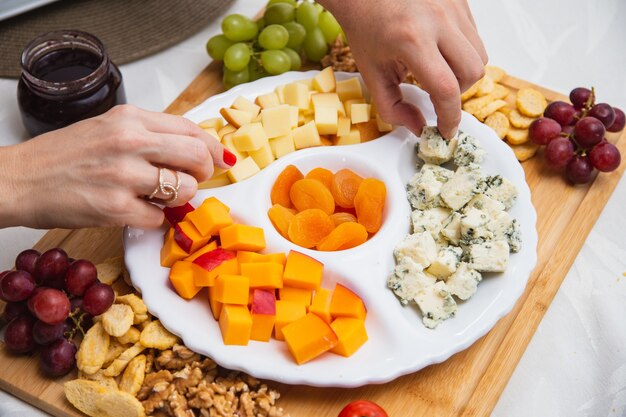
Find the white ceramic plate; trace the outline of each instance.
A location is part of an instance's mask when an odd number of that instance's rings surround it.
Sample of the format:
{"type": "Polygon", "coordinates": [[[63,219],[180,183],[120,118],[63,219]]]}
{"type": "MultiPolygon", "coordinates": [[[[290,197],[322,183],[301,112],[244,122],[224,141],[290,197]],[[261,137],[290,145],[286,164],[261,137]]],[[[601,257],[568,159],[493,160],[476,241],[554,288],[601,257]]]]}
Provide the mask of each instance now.
{"type": "MultiPolygon", "coordinates": [[[[366,325],[370,340],[349,359],[329,353],[300,366],[296,365],[283,342],[273,340],[269,343],[251,341],[247,347],[223,345],[218,324],[211,315],[205,290],[191,301],[185,301],[176,294],[168,283],[168,269],[158,265],[164,230],[144,231],[128,228],[124,235],[126,262],[134,284],[141,292],[150,312],[158,317],[169,330],[180,336],[189,348],[211,357],[224,367],[244,371],[254,376],[286,383],[320,386],[352,387],[373,383],[383,383],[441,361],[469,346],[493,327],[513,306],[523,291],[536,262],[537,234],[535,228],[536,217],[523,171],[511,150],[487,127],[468,114],[463,114],[461,129],[479,139],[488,153],[482,169],[489,174],[499,173],[515,183],[520,195],[510,213],[521,222],[524,249],[512,255],[506,273],[486,276],[472,299],[460,303],[455,317],[444,322],[433,331],[423,326],[417,307],[403,307],[386,285],[387,277],[394,267],[393,248],[409,231],[411,209],[406,197],[405,185],[415,171],[416,158],[414,148],[417,138],[402,127],[381,138],[360,145],[314,148],[297,151],[276,161],[253,177],[239,183],[215,189],[199,191],[191,203],[197,206],[208,196],[215,196],[229,206],[237,221],[264,228],[268,252],[296,250],[309,254],[325,264],[323,286],[332,289],[338,281],[352,289],[363,298],[368,310],[366,325]],[[388,194],[383,226],[375,236],[359,247],[341,252],[319,252],[299,247],[280,237],[265,214],[270,205],[269,191],[277,175],[289,164],[296,165],[303,173],[320,166],[333,170],[350,168],[364,176],[373,176],[385,182],[388,194]]],[[[239,86],[209,99],[185,115],[194,122],[218,115],[220,107],[227,107],[240,95],[250,99],[273,90],[278,85],[314,76],[315,71],[288,73],[239,86]]],[[[435,124],[435,115],[427,94],[413,86],[402,86],[404,97],[422,108],[429,124],[435,124]]],[[[339,72],[338,79],[356,76],[339,72]]]]}

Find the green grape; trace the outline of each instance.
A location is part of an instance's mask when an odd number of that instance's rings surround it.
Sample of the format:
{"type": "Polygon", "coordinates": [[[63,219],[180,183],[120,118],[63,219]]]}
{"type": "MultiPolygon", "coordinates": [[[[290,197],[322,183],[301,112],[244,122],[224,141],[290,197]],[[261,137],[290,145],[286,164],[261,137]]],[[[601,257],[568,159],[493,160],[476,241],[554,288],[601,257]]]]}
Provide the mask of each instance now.
{"type": "Polygon", "coordinates": [[[291,62],[289,56],[285,52],[278,50],[267,50],[261,53],[261,58],[262,64],[265,69],[268,73],[272,75],[277,75],[289,71],[291,66],[291,62]]]}
{"type": "Polygon", "coordinates": [[[274,4],[286,3],[296,7],[297,3],[297,1],[295,0],[269,0],[267,7],[268,7],[274,4]]]}
{"type": "Polygon", "coordinates": [[[209,39],[206,45],[207,52],[212,59],[218,60],[222,60],[225,52],[228,48],[234,44],[234,42],[225,37],[223,34],[213,36],[209,39]]]}
{"type": "Polygon", "coordinates": [[[344,28],[341,28],[340,33],[340,35],[342,39],[343,43],[347,45],[348,43],[347,37],[343,29],[344,28]]]}
{"type": "Polygon", "coordinates": [[[249,47],[244,43],[236,43],[227,49],[224,55],[224,63],[225,67],[232,71],[240,71],[247,67],[250,60],[251,52],[249,47]]]}
{"type": "Polygon", "coordinates": [[[269,24],[280,24],[292,21],[295,19],[295,7],[289,4],[285,3],[279,3],[269,6],[266,10],[264,15],[265,21],[269,24]]]}
{"type": "Polygon", "coordinates": [[[320,14],[325,10],[323,6],[320,4],[316,2],[313,3],[318,13],[319,14],[320,14]]]}
{"type": "Polygon", "coordinates": [[[248,67],[246,67],[240,71],[232,71],[227,68],[223,68],[223,82],[225,89],[229,89],[236,85],[248,82],[249,80],[249,74],[248,67]]]}
{"type": "Polygon", "coordinates": [[[300,70],[302,65],[302,63],[300,55],[294,50],[290,48],[284,48],[280,50],[283,52],[289,57],[290,61],[290,70],[295,71],[300,70]]]}
{"type": "Polygon", "coordinates": [[[302,25],[308,31],[312,30],[317,27],[319,18],[319,14],[315,6],[311,2],[303,1],[298,7],[296,11],[296,21],[302,25]]]}
{"type": "Polygon", "coordinates": [[[222,31],[225,36],[232,41],[238,42],[252,40],[258,33],[258,29],[257,24],[245,16],[238,14],[232,14],[223,19],[221,26],[222,31]]]}
{"type": "Polygon", "coordinates": [[[249,77],[249,81],[254,81],[261,78],[265,77],[269,75],[265,70],[258,60],[254,58],[250,60],[248,67],[249,77]]]}
{"type": "Polygon", "coordinates": [[[323,34],[325,39],[327,43],[333,43],[341,33],[341,27],[337,21],[331,13],[327,11],[320,13],[318,25],[323,34]]]}
{"type": "Polygon", "coordinates": [[[266,22],[264,18],[262,17],[256,21],[257,26],[258,30],[258,32],[262,31],[262,29],[266,26],[266,22]]]}
{"type": "Polygon", "coordinates": [[[306,30],[303,26],[298,23],[294,22],[288,22],[282,25],[287,29],[289,35],[289,39],[287,45],[287,47],[294,49],[299,48],[302,44],[306,35],[306,30]]]}
{"type": "Polygon", "coordinates": [[[328,45],[321,30],[317,27],[312,30],[308,32],[305,38],[304,43],[304,49],[308,59],[314,62],[319,62],[328,52],[328,45]]]}
{"type": "Polygon", "coordinates": [[[289,38],[289,34],[286,28],[280,25],[273,24],[266,27],[260,34],[258,40],[259,45],[263,48],[267,50],[282,49],[287,45],[289,38]]]}

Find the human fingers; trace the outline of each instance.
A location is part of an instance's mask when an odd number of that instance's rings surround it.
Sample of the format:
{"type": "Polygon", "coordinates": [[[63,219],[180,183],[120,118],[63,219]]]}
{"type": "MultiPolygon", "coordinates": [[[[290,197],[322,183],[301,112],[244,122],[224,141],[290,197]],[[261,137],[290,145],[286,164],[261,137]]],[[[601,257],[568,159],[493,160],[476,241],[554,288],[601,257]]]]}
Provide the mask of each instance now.
{"type": "Polygon", "coordinates": [[[464,0],[461,0],[462,5],[457,18],[457,23],[460,30],[471,44],[480,57],[483,63],[483,66],[488,63],[488,55],[483,42],[479,34],[474,20],[468,5],[464,0]]]}
{"type": "Polygon", "coordinates": [[[151,229],[160,227],[163,223],[164,219],[163,211],[157,206],[142,199],[134,199],[129,203],[128,207],[121,223],[133,227],[144,229],[151,229]]]}
{"type": "Polygon", "coordinates": [[[137,167],[137,174],[133,185],[133,189],[138,196],[149,197],[147,199],[170,206],[178,206],[183,204],[190,200],[196,194],[198,184],[196,179],[186,173],[166,168],[156,167],[147,163],[137,167]]]}
{"type": "Polygon", "coordinates": [[[432,48],[429,52],[424,52],[417,57],[418,54],[410,53],[405,54],[408,59],[408,66],[422,87],[430,94],[430,98],[437,115],[437,125],[441,134],[446,138],[450,139],[455,135],[461,119],[461,110],[460,89],[459,84],[451,68],[439,51],[432,48]]]}
{"type": "Polygon", "coordinates": [[[483,77],[485,72],[483,61],[466,37],[459,30],[450,30],[452,31],[440,39],[439,44],[440,51],[454,73],[459,83],[461,91],[465,91],[477,81],[483,77]]]}

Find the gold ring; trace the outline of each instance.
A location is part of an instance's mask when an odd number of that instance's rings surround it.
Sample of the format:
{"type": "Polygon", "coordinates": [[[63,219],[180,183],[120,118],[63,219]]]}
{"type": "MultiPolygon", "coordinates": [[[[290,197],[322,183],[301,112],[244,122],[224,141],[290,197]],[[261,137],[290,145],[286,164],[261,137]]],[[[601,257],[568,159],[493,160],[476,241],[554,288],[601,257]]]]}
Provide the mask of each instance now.
{"type": "Polygon", "coordinates": [[[180,188],[180,176],[178,171],[169,170],[173,172],[176,178],[176,182],[174,185],[170,182],[164,180],[164,173],[167,168],[159,168],[159,173],[158,184],[154,191],[149,195],[148,199],[151,200],[160,192],[167,198],[161,200],[165,203],[171,203],[175,201],[178,197],[178,193],[180,188]]]}

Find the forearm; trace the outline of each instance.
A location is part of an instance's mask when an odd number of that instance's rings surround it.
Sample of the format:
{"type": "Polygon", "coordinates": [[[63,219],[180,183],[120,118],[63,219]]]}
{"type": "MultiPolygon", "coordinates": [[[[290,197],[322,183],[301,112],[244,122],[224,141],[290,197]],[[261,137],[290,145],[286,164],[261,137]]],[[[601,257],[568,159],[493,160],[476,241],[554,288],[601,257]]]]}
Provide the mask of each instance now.
{"type": "Polygon", "coordinates": [[[0,228],[23,225],[24,216],[28,214],[30,202],[27,190],[19,188],[25,184],[20,184],[20,175],[21,170],[24,166],[25,161],[18,156],[20,145],[0,147],[0,228]]]}

